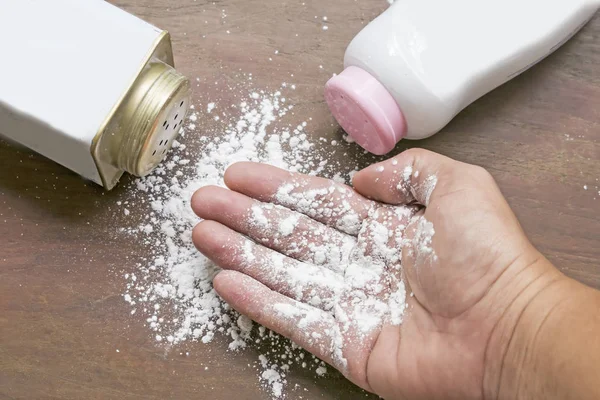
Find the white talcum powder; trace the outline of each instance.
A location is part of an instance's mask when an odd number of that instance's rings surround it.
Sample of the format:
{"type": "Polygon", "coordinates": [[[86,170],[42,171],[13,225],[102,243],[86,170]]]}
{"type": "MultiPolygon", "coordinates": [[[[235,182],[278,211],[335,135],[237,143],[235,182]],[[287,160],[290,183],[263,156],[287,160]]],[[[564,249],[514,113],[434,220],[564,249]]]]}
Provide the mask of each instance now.
{"type": "MultiPolygon", "coordinates": [[[[156,342],[174,345],[186,341],[211,342],[216,334],[230,338],[229,347],[233,351],[260,342],[269,343],[274,350],[260,356],[257,363],[261,370],[258,377],[274,398],[283,397],[290,367],[294,365],[313,369],[319,377],[328,371],[323,362],[304,352],[295,345],[262,327],[254,328],[251,320],[234,312],[214,291],[211,281],[219,269],[195,249],[191,236],[192,229],[200,221],[190,208],[190,200],[195,190],[208,185],[224,186],[223,175],[227,167],[237,161],[254,161],[267,163],[290,170],[316,175],[326,170],[328,162],[315,156],[306,132],[307,122],[281,128],[277,122],[293,108],[278,91],[271,93],[254,91],[236,105],[234,117],[220,119],[221,130],[201,137],[201,154],[189,154],[184,144],[175,141],[170,158],[150,176],[135,182],[136,203],[149,205],[150,211],[134,226],[121,230],[141,238],[149,255],[137,267],[136,272],[125,275],[127,286],[124,298],[131,306],[131,314],[142,313],[156,342]]],[[[268,217],[271,213],[282,212],[281,208],[268,204],[252,207],[248,212],[249,221],[259,230],[275,234],[264,235],[273,245],[286,247],[286,253],[294,256],[295,260],[274,252],[262,267],[274,281],[294,282],[287,296],[313,306],[291,307],[286,304],[271,305],[284,318],[301,318],[298,328],[316,343],[328,341],[336,366],[343,368],[345,362],[343,351],[345,333],[359,326],[358,334],[368,334],[385,322],[400,325],[406,304],[406,292],[398,270],[391,274],[399,278],[390,283],[381,280],[390,264],[399,267],[405,225],[392,226],[392,220],[409,220],[415,209],[392,207],[373,208],[369,224],[365,224],[352,207],[354,192],[338,184],[306,191],[291,183],[280,187],[276,195],[277,201],[284,206],[292,205],[300,212],[290,214],[273,225],[268,217]],[[322,312],[337,322],[323,332],[310,328],[323,324],[322,312]],[[306,216],[319,220],[326,218],[335,220],[335,230],[316,224],[306,216]],[[322,200],[332,196],[339,200],[335,206],[322,200]],[[379,295],[390,285],[394,288],[384,296],[379,295]]],[[[430,252],[433,226],[424,219],[419,225],[415,244],[430,252]]],[[[247,262],[255,261],[254,242],[247,240],[239,251],[247,262]]],[[[185,129],[192,131],[204,117],[193,112],[185,129]]],[[[436,183],[432,180],[423,190],[428,198],[436,183]]],[[[353,171],[348,170],[347,175],[337,173],[335,181],[344,181],[353,171]]],[[[215,105],[210,102],[203,110],[214,115],[215,105]]],[[[408,180],[413,171],[403,171],[408,180]]]]}

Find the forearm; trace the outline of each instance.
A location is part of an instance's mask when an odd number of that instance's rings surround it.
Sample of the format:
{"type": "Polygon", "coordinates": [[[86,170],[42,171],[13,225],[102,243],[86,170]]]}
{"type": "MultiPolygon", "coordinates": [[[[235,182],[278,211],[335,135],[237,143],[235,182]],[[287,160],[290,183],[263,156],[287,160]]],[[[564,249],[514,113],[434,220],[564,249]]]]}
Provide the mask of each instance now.
{"type": "Polygon", "coordinates": [[[550,278],[542,289],[531,298],[516,318],[516,323],[502,359],[496,395],[497,399],[600,399],[600,292],[561,275],[550,278]]]}

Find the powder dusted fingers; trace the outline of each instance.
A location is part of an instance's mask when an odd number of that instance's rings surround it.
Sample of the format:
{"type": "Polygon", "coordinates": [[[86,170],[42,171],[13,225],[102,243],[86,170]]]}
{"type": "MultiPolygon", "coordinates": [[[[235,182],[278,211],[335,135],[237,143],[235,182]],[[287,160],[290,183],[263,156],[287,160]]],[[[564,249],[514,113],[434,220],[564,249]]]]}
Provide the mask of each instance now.
{"type": "Polygon", "coordinates": [[[372,165],[360,171],[354,175],[353,184],[356,191],[369,198],[388,204],[407,204],[416,202],[424,206],[428,206],[434,195],[441,196],[445,193],[460,189],[460,187],[449,188],[453,183],[465,182],[470,172],[466,169],[467,165],[438,154],[422,149],[411,149],[383,162],[372,165]],[[444,183],[442,193],[434,193],[439,180],[444,183]]]}
{"type": "Polygon", "coordinates": [[[225,183],[231,189],[262,201],[278,204],[306,215],[318,221],[351,235],[357,235],[363,220],[368,216],[375,203],[358,194],[350,187],[327,179],[289,172],[269,165],[245,162],[232,165],[225,173],[225,183]]]}
{"type": "Polygon", "coordinates": [[[344,287],[343,276],[323,267],[301,262],[283,255],[266,247],[259,245],[225,226],[213,221],[203,221],[194,229],[193,238],[198,249],[206,256],[223,269],[239,271],[261,282],[268,287],[296,300],[327,310],[331,310],[344,287]]]}
{"type": "Polygon", "coordinates": [[[216,276],[213,283],[216,290],[235,310],[264,326],[286,337],[328,363],[342,371],[346,369],[347,362],[343,355],[342,346],[343,340],[335,319],[331,314],[317,308],[298,302],[272,290],[249,276],[233,271],[223,271],[216,276]]]}
{"type": "Polygon", "coordinates": [[[342,274],[349,255],[356,243],[355,238],[323,224],[295,211],[268,203],[264,203],[239,193],[215,186],[209,186],[200,189],[196,192],[192,200],[192,207],[198,216],[204,219],[217,221],[247,236],[253,240],[281,253],[298,260],[324,266],[342,274]]]}
{"type": "MultiPolygon", "coordinates": [[[[125,232],[140,239],[149,256],[133,272],[126,275],[127,285],[125,299],[131,306],[131,313],[146,318],[148,328],[155,336],[158,344],[183,344],[190,349],[194,340],[208,343],[218,337],[227,341],[230,349],[235,350],[260,343],[267,350],[255,364],[261,381],[273,398],[285,397],[286,379],[294,374],[295,366],[322,375],[324,368],[320,360],[307,356],[293,345],[261,326],[254,330],[247,316],[238,316],[225,301],[269,327],[281,332],[340,369],[357,384],[366,388],[364,373],[367,358],[379,333],[378,328],[391,329],[385,318],[397,321],[405,310],[405,297],[399,289],[386,300],[379,297],[371,285],[353,285],[359,282],[367,282],[373,271],[370,264],[360,264],[367,259],[350,257],[339,265],[352,269],[344,277],[344,289],[338,292],[340,274],[331,274],[337,292],[330,291],[324,295],[313,289],[324,282],[307,283],[305,264],[295,261],[301,268],[290,268],[283,274],[279,263],[257,263],[264,251],[286,260],[284,256],[230,230],[223,237],[215,227],[227,228],[211,220],[200,223],[206,230],[201,236],[197,229],[193,238],[191,232],[199,219],[190,206],[193,193],[208,185],[226,186],[223,179],[226,168],[234,161],[259,161],[311,175],[333,176],[339,181],[348,176],[354,165],[342,164],[313,150],[307,125],[298,120],[297,128],[282,126],[282,117],[293,106],[285,102],[281,92],[268,93],[258,90],[239,99],[229,115],[224,112],[226,104],[215,101],[216,107],[209,106],[207,113],[220,117],[223,124],[205,134],[206,124],[202,124],[202,153],[189,152],[184,143],[174,146],[172,159],[149,177],[134,182],[134,199],[131,204],[126,201],[118,211],[129,216],[125,232]],[[332,308],[322,314],[330,341],[324,340],[319,325],[299,325],[304,319],[284,305],[294,297],[310,304],[291,309],[306,311],[305,317],[315,315],[308,311],[332,308]],[[251,277],[230,269],[256,274],[275,290],[270,290],[251,277]],[[232,275],[245,279],[233,281],[239,293],[224,287],[232,275]],[[263,318],[245,310],[255,300],[254,311],[271,313],[263,318]],[[243,240],[235,244],[222,242],[231,236],[243,240]],[[253,294],[265,292],[274,294],[259,299],[253,294]],[[288,330],[272,321],[276,316],[288,330]],[[209,258],[194,249],[194,242],[209,258]],[[304,292],[295,291],[294,285],[304,287],[304,292]],[[240,262],[254,256],[254,262],[240,262]],[[264,308],[277,304],[277,310],[264,308]],[[247,297],[231,298],[241,293],[247,297]],[[229,270],[221,270],[214,262],[229,270]],[[289,274],[296,271],[300,278],[289,274]]],[[[310,208],[325,212],[305,214],[357,236],[358,231],[367,232],[369,214],[374,212],[375,203],[354,192],[346,201],[351,207],[340,207],[328,198],[329,188],[337,186],[329,180],[291,173],[275,168],[246,163],[230,167],[225,178],[228,186],[238,192],[265,202],[294,205],[301,211],[310,208]],[[296,179],[287,203],[278,202],[275,197],[281,185],[296,179]],[[316,189],[327,189],[308,199],[293,195],[309,190],[316,181],[316,189]],[[343,219],[360,223],[340,224],[343,219]]],[[[322,254],[332,253],[328,249],[310,247],[314,257],[309,263],[331,267],[333,263],[322,254]]],[[[282,234],[295,233],[302,225],[294,224],[292,219],[281,226],[282,234]]],[[[186,128],[187,134],[200,132],[195,124],[199,114],[194,111],[186,128]]],[[[268,212],[249,209],[256,222],[263,221],[260,211],[268,218],[268,212]]]]}

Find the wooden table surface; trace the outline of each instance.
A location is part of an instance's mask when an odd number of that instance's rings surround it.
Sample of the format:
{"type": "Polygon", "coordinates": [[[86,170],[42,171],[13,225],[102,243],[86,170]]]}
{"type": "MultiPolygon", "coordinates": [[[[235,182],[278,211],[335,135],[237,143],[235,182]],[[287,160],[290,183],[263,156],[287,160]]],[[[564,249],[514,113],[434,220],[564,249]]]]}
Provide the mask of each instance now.
{"type": "MultiPolygon", "coordinates": [[[[258,354],[254,348],[237,353],[227,352],[227,342],[219,339],[210,344],[188,343],[169,350],[156,344],[142,317],[131,316],[123,297],[125,283],[123,272],[134,271],[138,246],[134,238],[114,240],[114,228],[127,223],[115,203],[128,197],[129,178],[109,194],[48,160],[0,141],[0,399],[269,399],[259,385],[253,364],[258,354]]],[[[600,289],[600,19],[598,15],[581,33],[545,61],[471,105],[442,132],[418,145],[460,160],[485,166],[493,174],[535,245],[566,274],[600,289]]],[[[386,0],[289,1],[199,0],[115,0],[115,4],[172,33],[178,69],[195,81],[194,103],[203,108],[213,97],[230,104],[235,95],[228,89],[243,80],[240,73],[252,73],[254,88],[274,88],[287,81],[298,86],[288,101],[297,105],[293,113],[300,118],[312,117],[311,134],[337,140],[341,136],[322,99],[322,86],[332,73],[340,71],[345,46],[356,33],[387,6],[386,0]],[[328,30],[321,29],[326,15],[328,30]]],[[[287,398],[362,399],[367,396],[334,373],[316,380],[313,373],[294,369],[288,378],[291,387],[297,384],[306,389],[291,392],[287,398]]],[[[219,123],[208,118],[198,123],[208,131],[219,123]]],[[[403,141],[395,152],[417,144],[403,141]]],[[[364,157],[358,164],[366,165],[371,159],[364,157]]]]}

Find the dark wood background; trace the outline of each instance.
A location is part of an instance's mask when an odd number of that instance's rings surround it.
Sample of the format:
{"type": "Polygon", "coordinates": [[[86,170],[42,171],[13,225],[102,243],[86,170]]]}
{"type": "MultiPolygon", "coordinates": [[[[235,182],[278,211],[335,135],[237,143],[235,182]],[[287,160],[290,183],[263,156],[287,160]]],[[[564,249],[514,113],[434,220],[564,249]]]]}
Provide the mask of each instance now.
{"type": "MultiPolygon", "coordinates": [[[[269,398],[257,383],[257,371],[251,365],[257,358],[257,350],[249,349],[237,354],[226,352],[227,342],[218,340],[208,345],[189,343],[167,351],[155,343],[141,316],[129,316],[130,306],[123,301],[124,285],[123,273],[134,270],[139,247],[134,238],[115,240],[115,227],[129,224],[115,202],[129,198],[130,177],[109,194],[44,158],[0,141],[0,399],[246,399],[269,398]]],[[[600,19],[598,15],[581,33],[545,61],[471,105],[442,132],[418,144],[457,159],[486,167],[495,177],[533,242],[565,273],[589,285],[600,288],[600,19]]],[[[247,82],[240,72],[252,73],[255,88],[276,88],[284,81],[298,85],[287,101],[297,105],[293,115],[301,119],[311,117],[310,130],[314,135],[338,140],[341,136],[322,99],[323,83],[341,68],[344,48],[353,36],[388,5],[385,0],[288,1],[205,0],[114,0],[115,4],[172,33],[178,69],[195,81],[194,103],[201,108],[214,99],[229,105],[237,95],[230,88],[247,82]],[[327,16],[328,31],[322,30],[322,17],[327,16]]],[[[288,380],[307,389],[291,392],[287,398],[363,399],[366,395],[335,374],[319,379],[301,369],[292,371],[288,380]]],[[[209,118],[198,123],[212,132],[218,123],[209,118]]],[[[356,166],[364,166],[373,160],[362,156],[356,166]]],[[[417,143],[401,142],[396,152],[417,143]]],[[[341,164],[356,161],[340,155],[341,164]]]]}

